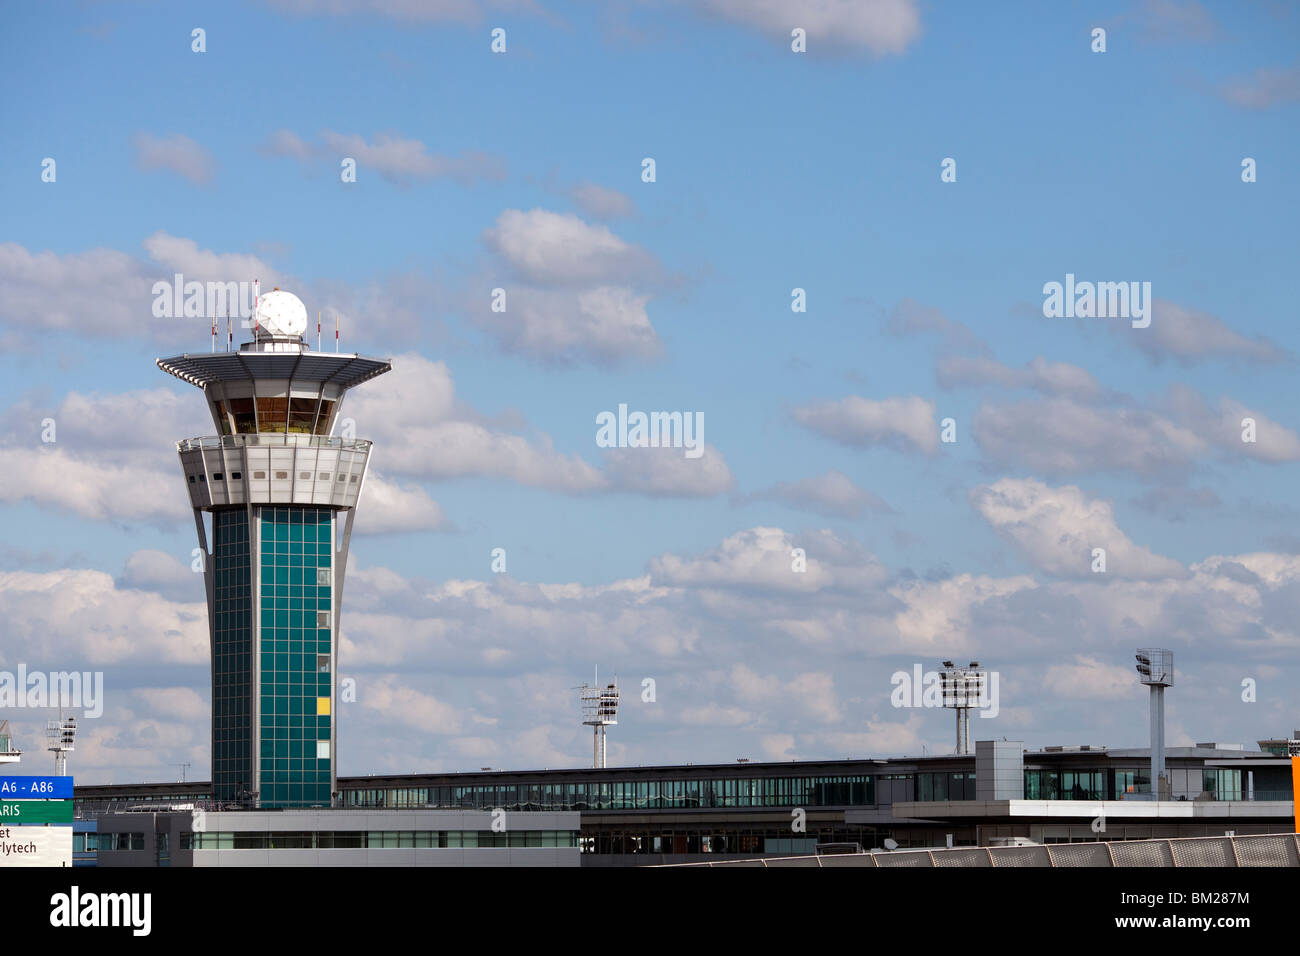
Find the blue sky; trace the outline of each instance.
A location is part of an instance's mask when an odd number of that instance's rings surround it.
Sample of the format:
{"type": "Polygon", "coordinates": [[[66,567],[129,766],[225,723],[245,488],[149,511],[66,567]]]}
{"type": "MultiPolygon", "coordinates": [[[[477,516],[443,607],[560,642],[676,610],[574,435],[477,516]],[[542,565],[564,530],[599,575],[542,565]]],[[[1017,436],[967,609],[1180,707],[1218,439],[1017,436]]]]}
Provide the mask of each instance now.
{"type": "Polygon", "coordinates": [[[1172,740],[1252,740],[1293,727],[1300,537],[1296,534],[1295,293],[1300,12],[1285,3],[946,4],[903,1],[822,5],[733,0],[594,4],[288,0],[231,4],[85,3],[10,11],[5,32],[0,251],[0,595],[9,623],[0,645],[4,667],[104,669],[110,700],[74,770],[87,779],[166,779],[176,761],[207,767],[207,681],[201,586],[188,569],[193,534],[171,442],[211,431],[199,395],[153,368],[155,356],[209,349],[206,320],[150,319],[152,283],[180,271],[199,281],[262,278],[343,319],[344,348],[394,358],[396,371],[354,393],[344,410],[377,445],[345,599],[343,672],[357,676],[359,701],[341,715],[342,772],[582,764],[588,751],[571,690],[598,663],[633,687],[655,678],[656,704],[630,699],[610,755],[623,763],[859,755],[951,747],[945,715],[890,708],[890,673],[968,653],[1002,672],[1002,717],[976,724],[1027,743],[1141,743],[1144,701],[1127,665],[1136,644],[1171,645],[1187,681],[1170,696],[1172,740]],[[594,416],[617,407],[702,412],[709,453],[695,464],[671,450],[597,448],[594,416]],[[1084,281],[1150,281],[1156,306],[1150,329],[1115,319],[1045,319],[1041,287],[1069,273],[1084,281]],[[792,578],[791,548],[804,546],[812,568],[792,578]],[[1112,557],[1104,576],[1087,568],[1096,545],[1112,557]],[[507,548],[508,575],[490,573],[492,548],[507,548]],[[1240,418],[1258,421],[1258,443],[1239,442],[1240,418]],[[495,287],[511,296],[504,317],[487,310],[495,287]],[[340,182],[340,159],[357,158],[357,182],[340,182]],[[790,29],[803,26],[808,52],[791,52],[790,29]],[[490,52],[492,28],[506,30],[506,53],[490,52]],[[44,418],[58,422],[57,442],[39,441],[44,418]],[[1245,678],[1259,682],[1256,703],[1239,700],[1245,678]],[[807,312],[791,312],[793,288],[807,290],[807,312]],[[944,158],[956,159],[957,182],[940,182],[944,158]],[[1255,159],[1258,181],[1242,182],[1242,158],[1255,159]],[[936,441],[949,416],[958,441],[936,441]]]}

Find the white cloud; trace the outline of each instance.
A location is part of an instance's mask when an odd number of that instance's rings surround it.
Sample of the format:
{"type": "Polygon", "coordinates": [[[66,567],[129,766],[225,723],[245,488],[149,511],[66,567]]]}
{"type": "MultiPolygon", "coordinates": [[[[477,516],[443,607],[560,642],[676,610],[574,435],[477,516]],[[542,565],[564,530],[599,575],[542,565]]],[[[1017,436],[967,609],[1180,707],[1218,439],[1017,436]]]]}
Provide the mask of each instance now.
{"type": "Polygon", "coordinates": [[[1055,475],[1114,470],[1150,477],[1187,470],[1196,462],[1213,454],[1227,461],[1246,459],[1275,463],[1300,460],[1300,435],[1234,400],[1221,397],[1216,408],[1191,388],[1177,385],[1145,407],[1137,407],[1130,398],[1120,396],[1121,405],[1107,406],[1084,403],[1060,396],[1014,404],[979,406],[972,420],[972,434],[989,461],[999,467],[1024,468],[1055,475]],[[1256,442],[1242,442],[1243,418],[1255,419],[1256,442]]]}
{"type": "Polygon", "coordinates": [[[890,587],[890,593],[904,605],[893,618],[898,637],[888,645],[896,651],[939,653],[979,653],[978,642],[971,636],[973,613],[984,604],[1039,586],[1032,577],[1025,575],[1009,578],[1000,578],[964,573],[936,581],[911,580],[900,582],[890,587]]]}
{"type": "Polygon", "coordinates": [[[827,530],[797,537],[779,528],[757,527],[738,532],[726,538],[715,548],[693,557],[665,554],[651,560],[649,567],[653,582],[684,588],[735,588],[807,593],[825,589],[865,587],[879,583],[884,573],[874,557],[827,530]],[[806,571],[795,571],[792,550],[803,545],[806,561],[806,571]]]}
{"type": "Polygon", "coordinates": [[[680,715],[681,722],[690,725],[710,727],[739,727],[755,722],[755,714],[737,707],[726,707],[711,703],[683,708],[680,715]]]}
{"type": "Polygon", "coordinates": [[[151,259],[165,271],[155,278],[171,283],[175,272],[183,273],[186,281],[217,282],[250,282],[259,278],[263,288],[268,290],[276,286],[299,288],[301,283],[276,269],[259,257],[244,253],[219,253],[200,247],[193,239],[178,237],[159,231],[147,238],[143,244],[151,259]]]}
{"type": "MultiPolygon", "coordinates": [[[[119,462],[139,464],[143,459],[155,464],[166,463],[180,473],[173,441],[209,433],[214,427],[201,393],[184,386],[184,391],[162,387],[118,393],[94,393],[68,392],[56,408],[41,407],[30,401],[23,401],[11,407],[3,417],[5,442],[13,445],[36,444],[44,439],[45,418],[54,420],[53,445],[71,453],[94,453],[119,462]],[[148,428],[141,428],[141,422],[148,422],[148,428]]],[[[143,370],[163,381],[164,373],[142,363],[143,370]]]]}
{"type": "MultiPolygon", "coordinates": [[[[480,5],[470,0],[267,0],[270,5],[286,12],[299,15],[360,16],[383,16],[401,21],[424,22],[477,22],[481,17],[480,5]]],[[[503,6],[499,2],[493,6],[503,6]]]]}
{"type": "Polygon", "coordinates": [[[654,496],[709,497],[730,490],[734,485],[734,479],[720,451],[707,443],[700,458],[687,458],[683,449],[670,447],[620,448],[606,450],[606,469],[612,489],[654,496]]]}
{"type": "Polygon", "coordinates": [[[860,446],[883,445],[905,450],[918,450],[932,455],[937,449],[939,441],[934,402],[914,396],[872,400],[850,395],[842,400],[812,403],[794,408],[792,414],[795,421],[807,428],[847,445],[860,446]]]}
{"type": "MultiPolygon", "coordinates": [[[[1211,556],[1180,577],[1143,580],[1109,574],[1040,583],[1029,575],[1003,578],[963,573],[943,580],[895,579],[858,545],[823,531],[808,536],[761,528],[739,532],[700,554],[662,555],[645,576],[601,584],[529,583],[484,573],[485,580],[420,581],[377,566],[350,569],[340,653],[345,673],[358,678],[358,701],[340,749],[353,773],[478,767],[581,766],[590,741],[573,718],[573,684],[589,676],[589,662],[625,676],[627,706],[642,716],[620,727],[615,758],[622,763],[733,758],[738,755],[865,756],[916,751],[944,734],[931,713],[889,723],[889,673],[906,662],[970,653],[1002,672],[1003,728],[1030,727],[1040,743],[1063,742],[1054,734],[1077,725],[1077,708],[1098,734],[1122,734],[1143,714],[1130,669],[1132,647],[1180,635],[1186,681],[1230,667],[1281,682],[1287,678],[1255,667],[1300,649],[1300,556],[1263,553],[1211,556]],[[815,588],[778,587],[795,545],[807,547],[815,588]],[[634,701],[637,674],[657,677],[659,702],[654,707],[634,701]],[[715,727],[703,753],[693,728],[715,727]]],[[[145,554],[132,591],[93,571],[0,575],[0,602],[12,659],[88,668],[126,662],[108,673],[112,733],[98,731],[84,761],[89,769],[130,767],[130,775],[175,773],[167,762],[206,759],[203,693],[208,657],[205,610],[201,601],[174,603],[146,590],[150,577],[165,586],[178,562],[145,554]],[[194,679],[154,676],[144,688],[119,683],[146,661],[152,669],[171,660],[194,679]],[[119,764],[109,758],[114,746],[126,755],[119,764]]]]}
{"type": "Polygon", "coordinates": [[[636,205],[630,197],[620,191],[585,181],[569,190],[570,197],[586,215],[596,219],[605,220],[630,217],[636,215],[636,205]]]}
{"type": "Polygon", "coordinates": [[[605,490],[609,479],[578,456],[557,453],[546,435],[531,439],[492,428],[477,420],[480,416],[456,401],[453,379],[446,365],[411,353],[393,359],[393,370],[349,398],[348,414],[357,420],[357,434],[373,439],[385,470],[426,479],[439,479],[474,476],[497,477],[551,490],[576,493],[605,490]]]}
{"type": "Polygon", "coordinates": [[[1300,67],[1263,67],[1246,76],[1234,78],[1222,84],[1218,90],[1220,97],[1230,104],[1244,109],[1261,110],[1284,104],[1300,101],[1300,67]]]}
{"type": "Polygon", "coordinates": [[[0,319],[36,337],[50,330],[74,330],[87,335],[122,335],[137,331],[144,325],[141,316],[147,316],[152,297],[151,288],[156,277],[148,274],[143,264],[127,254],[109,248],[59,255],[49,251],[33,253],[15,242],[0,243],[0,319]]]}
{"type": "Polygon", "coordinates": [[[494,338],[500,349],[548,362],[590,360],[606,364],[629,358],[652,358],[660,354],[660,342],[645,308],[652,294],[639,287],[660,279],[660,268],[651,254],[617,236],[604,225],[587,223],[578,217],[537,208],[527,211],[505,209],[493,227],[484,232],[484,241],[494,260],[484,279],[506,292],[505,311],[492,311],[491,304],[483,300],[473,307],[476,323],[494,338]],[[512,282],[499,274],[502,269],[516,277],[512,282]]]}
{"type": "Polygon", "coordinates": [[[1044,686],[1055,696],[1067,699],[1094,700],[1131,700],[1134,692],[1135,674],[1132,669],[1104,662],[1092,656],[1075,655],[1072,664],[1050,664],[1044,677],[1044,686]]]}
{"type": "Polygon", "coordinates": [[[795,745],[795,737],[790,734],[773,734],[761,736],[760,742],[764,757],[768,760],[793,760],[798,758],[792,751],[795,745]]]}
{"type": "Polygon", "coordinates": [[[1228,460],[1247,458],[1270,463],[1280,463],[1300,460],[1300,435],[1259,412],[1229,398],[1221,398],[1216,408],[1194,390],[1185,386],[1171,386],[1164,402],[1168,414],[1203,436],[1219,450],[1222,457],[1228,460]],[[1255,442],[1243,442],[1243,420],[1251,418],[1255,425],[1255,442]]]}
{"type": "Polygon", "coordinates": [[[173,134],[167,137],[157,137],[152,134],[141,132],[131,138],[136,162],[143,170],[166,170],[177,174],[197,185],[204,185],[211,181],[214,175],[215,163],[209,151],[188,137],[181,134],[173,134]]]}
{"type": "Polygon", "coordinates": [[[874,715],[866,722],[866,731],[833,731],[810,735],[809,746],[816,744],[825,751],[846,756],[878,756],[882,755],[915,754],[921,750],[923,721],[919,714],[912,713],[901,723],[888,722],[874,715]]]}
{"type": "Polygon", "coordinates": [[[807,31],[810,51],[815,50],[818,43],[845,48],[862,48],[878,56],[902,53],[920,35],[921,23],[919,8],[912,0],[695,0],[704,9],[737,23],[755,28],[788,44],[791,30],[797,26],[807,31]]]}
{"type": "Polygon", "coordinates": [[[1007,478],[971,491],[971,504],[1000,536],[1015,544],[1042,570],[1060,577],[1084,579],[1092,578],[1093,548],[1103,548],[1106,554],[1106,574],[1131,579],[1155,579],[1187,576],[1187,569],[1177,562],[1158,555],[1132,542],[1116,524],[1111,503],[1098,499],[1088,499],[1077,486],[1051,487],[1036,480],[1007,478]]]}
{"type": "Polygon", "coordinates": [[[1052,474],[1068,474],[1099,470],[1123,470],[1146,476],[1182,469],[1209,449],[1204,437],[1195,430],[1144,408],[1110,408],[1087,405],[1060,396],[1042,400],[1003,405],[980,405],[972,419],[972,432],[983,453],[995,466],[1025,468],[1052,474]]]}
{"type": "Polygon", "coordinates": [[[603,364],[613,364],[625,359],[652,359],[661,354],[662,345],[646,310],[651,295],[624,286],[604,285],[580,289],[554,289],[511,285],[506,287],[508,307],[505,312],[483,311],[477,323],[490,334],[503,351],[555,363],[569,363],[588,360],[603,364]]]}
{"type": "Polygon", "coordinates": [[[885,328],[891,333],[899,336],[933,334],[939,336],[944,347],[949,349],[981,352],[988,350],[986,345],[966,324],[947,318],[941,309],[925,305],[910,298],[905,298],[895,305],[889,315],[885,328]]]}
{"type": "Polygon", "coordinates": [[[292,158],[309,168],[315,166],[337,170],[344,157],[356,160],[360,182],[368,170],[373,170],[390,182],[401,184],[445,178],[468,185],[480,180],[499,181],[505,178],[506,168],[502,158],[485,152],[467,151],[455,156],[429,153],[424,142],[387,133],[376,134],[370,142],[362,135],[323,130],[318,144],[306,141],[291,129],[279,129],[271,134],[259,149],[268,155],[292,158]]]}
{"type": "Polygon", "coordinates": [[[388,480],[372,471],[367,478],[354,529],[359,534],[403,533],[447,530],[448,524],[440,507],[421,487],[402,485],[388,480]]]}
{"type": "Polygon", "coordinates": [[[478,476],[500,478],[569,495],[620,491],[657,496],[707,497],[729,490],[735,483],[720,451],[707,444],[700,458],[686,458],[682,448],[609,449],[605,454],[603,471],[576,455],[557,452],[547,434],[528,437],[485,425],[483,416],[456,400],[453,380],[446,365],[414,354],[394,358],[394,370],[350,398],[349,414],[356,419],[358,433],[374,440],[386,471],[432,480],[478,476]]]}
{"type": "Polygon", "coordinates": [[[203,575],[195,571],[192,562],[182,562],[176,555],[152,549],[134,551],[128,558],[122,574],[118,580],[118,587],[155,592],[171,600],[183,603],[206,600],[203,575]]]}
{"type": "Polygon", "coordinates": [[[823,723],[833,723],[839,720],[842,714],[832,675],[827,672],[803,672],[786,681],[777,675],[764,677],[744,663],[733,665],[730,674],[730,681],[737,699],[750,704],[774,705],[779,702],[791,704],[802,714],[823,723]]]}
{"type": "Polygon", "coordinates": [[[0,501],[26,501],[58,507],[90,519],[109,521],[142,520],[165,525],[177,524],[189,517],[190,509],[178,465],[176,474],[166,475],[159,468],[146,465],[119,464],[90,456],[76,456],[55,445],[36,448],[10,447],[0,449],[0,471],[9,477],[0,484],[0,501]]]}
{"type": "Polygon", "coordinates": [[[204,724],[209,721],[211,713],[210,703],[191,687],[177,686],[179,687],[148,687],[133,689],[132,694],[145,708],[161,717],[204,724]]]}
{"type": "Polygon", "coordinates": [[[28,661],[32,669],[86,669],[83,665],[104,666],[135,662],[136,666],[161,663],[206,664],[210,659],[207,610],[204,603],[176,604],[153,592],[118,589],[108,574],[90,570],[68,569],[42,573],[0,571],[0,617],[5,620],[7,658],[28,661]]]}
{"type": "Polygon", "coordinates": [[[499,181],[505,177],[504,162],[496,157],[482,152],[469,152],[456,156],[428,154],[422,141],[385,134],[378,134],[371,143],[359,135],[325,131],[322,135],[326,148],[340,158],[349,157],[356,159],[359,167],[374,169],[387,179],[399,182],[416,179],[450,178],[463,183],[470,183],[480,179],[499,181]]]}
{"type": "Polygon", "coordinates": [[[307,143],[294,131],[282,128],[272,133],[264,144],[260,147],[262,151],[271,155],[290,157],[304,162],[312,159],[316,156],[317,148],[307,143]]]}
{"type": "Polygon", "coordinates": [[[1221,30],[1208,10],[1196,0],[1143,0],[1133,14],[1147,40],[1170,42],[1206,42],[1219,38],[1221,30]]]}
{"type": "Polygon", "coordinates": [[[524,278],[539,284],[590,283],[596,284],[645,274],[654,268],[653,258],[642,249],[621,239],[603,225],[591,225],[576,216],[535,208],[529,211],[506,209],[499,215],[495,226],[483,233],[486,244],[524,278]]]}
{"type": "MultiPolygon", "coordinates": [[[[68,394],[52,416],[58,425],[57,443],[40,445],[30,433],[38,428],[43,414],[28,405],[16,406],[6,418],[9,445],[0,445],[0,469],[13,476],[0,484],[0,501],[27,501],[53,506],[93,519],[107,521],[145,521],[162,526],[185,525],[191,511],[172,440],[212,432],[201,397],[159,389],[112,395],[68,394]],[[206,421],[190,421],[191,413],[206,421]]],[[[446,530],[449,525],[438,504],[421,487],[399,484],[372,470],[367,479],[355,530],[360,534],[446,530]]],[[[139,552],[130,559],[123,580],[174,593],[185,588],[182,574],[157,552],[139,552]]]]}
{"type": "Polygon", "coordinates": [[[137,335],[166,343],[208,344],[208,318],[151,319],[156,281],[171,284],[175,273],[182,272],[185,281],[216,282],[262,280],[264,286],[302,287],[257,257],[240,253],[220,254],[201,248],[192,240],[157,231],[143,242],[148,261],[115,250],[102,248],[59,256],[49,251],[34,253],[15,243],[0,243],[0,319],[33,339],[52,329],[73,331],[88,337],[118,337],[137,335]]]}
{"type": "Polygon", "coordinates": [[[949,355],[939,358],[936,367],[936,376],[942,387],[994,385],[1009,388],[1031,388],[1051,395],[1066,395],[1086,400],[1102,395],[1102,388],[1090,373],[1078,366],[1067,363],[1053,362],[1037,357],[1020,369],[1011,368],[990,357],[949,355]]]}
{"type": "MultiPolygon", "coordinates": [[[[1208,313],[1159,299],[1153,303],[1152,320],[1148,329],[1125,331],[1124,340],[1157,362],[1167,357],[1186,365],[1209,359],[1220,358],[1239,359],[1262,364],[1282,362],[1290,357],[1284,349],[1264,337],[1249,339],[1236,332],[1220,319],[1208,313]]],[[[1122,326],[1110,325],[1117,330],[1123,330],[1122,326]]]]}
{"type": "Polygon", "coordinates": [[[433,696],[406,685],[403,681],[410,680],[393,674],[369,679],[358,690],[357,702],[365,709],[377,712],[385,721],[400,723],[427,734],[455,734],[460,732],[463,723],[461,711],[457,706],[439,700],[433,696]]]}
{"type": "Polygon", "coordinates": [[[884,501],[876,495],[856,485],[848,476],[837,470],[832,469],[823,474],[791,482],[783,482],[753,494],[750,498],[782,501],[793,507],[805,509],[821,514],[834,517],[858,518],[867,510],[885,511],[889,509],[884,501]]]}

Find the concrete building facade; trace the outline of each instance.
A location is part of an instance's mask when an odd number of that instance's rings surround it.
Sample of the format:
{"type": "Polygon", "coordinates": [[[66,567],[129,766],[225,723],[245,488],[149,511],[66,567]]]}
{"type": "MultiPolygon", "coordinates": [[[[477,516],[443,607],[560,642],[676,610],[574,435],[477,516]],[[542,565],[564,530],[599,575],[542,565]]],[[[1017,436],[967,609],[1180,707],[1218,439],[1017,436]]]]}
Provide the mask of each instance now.
{"type": "Polygon", "coordinates": [[[579,865],[578,812],[497,813],[468,811],[324,810],[290,810],[268,812],[244,811],[165,810],[105,813],[98,817],[98,867],[122,867],[517,866],[552,867],[579,865]]]}

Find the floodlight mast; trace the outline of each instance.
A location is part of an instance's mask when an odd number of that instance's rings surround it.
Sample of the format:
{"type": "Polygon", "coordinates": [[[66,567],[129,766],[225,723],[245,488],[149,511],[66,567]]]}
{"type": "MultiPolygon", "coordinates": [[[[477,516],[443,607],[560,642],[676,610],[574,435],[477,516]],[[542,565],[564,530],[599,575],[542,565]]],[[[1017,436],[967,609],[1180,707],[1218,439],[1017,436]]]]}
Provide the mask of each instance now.
{"type": "Polygon", "coordinates": [[[1174,663],[1172,651],[1161,648],[1138,648],[1136,655],[1136,667],[1140,682],[1150,687],[1150,775],[1151,799],[1158,801],[1166,788],[1164,714],[1164,689],[1174,684],[1174,663]]]}
{"type": "Polygon", "coordinates": [[[55,776],[66,776],[67,753],[75,750],[75,739],[77,727],[75,717],[60,718],[49,720],[46,727],[47,749],[55,755],[55,776]]]}
{"type": "Polygon", "coordinates": [[[616,679],[603,688],[599,687],[598,668],[595,672],[595,681],[593,685],[583,684],[580,688],[580,697],[584,725],[593,726],[593,768],[603,769],[607,766],[606,727],[617,724],[617,710],[619,702],[619,695],[616,679]]]}
{"type": "Polygon", "coordinates": [[[986,676],[978,661],[971,661],[968,667],[958,667],[949,659],[941,662],[944,669],[941,675],[942,704],[945,708],[954,709],[956,714],[956,754],[970,754],[969,737],[969,711],[971,707],[980,707],[985,697],[986,676]]]}

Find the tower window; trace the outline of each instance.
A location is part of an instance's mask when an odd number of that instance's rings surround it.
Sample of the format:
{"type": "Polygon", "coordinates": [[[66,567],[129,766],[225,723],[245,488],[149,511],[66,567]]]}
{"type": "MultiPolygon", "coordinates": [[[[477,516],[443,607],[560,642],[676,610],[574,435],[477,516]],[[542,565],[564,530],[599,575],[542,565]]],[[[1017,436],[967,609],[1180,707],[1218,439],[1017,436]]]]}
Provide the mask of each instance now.
{"type": "Polygon", "coordinates": [[[223,481],[223,473],[213,473],[212,477],[213,481],[223,481]]]}
{"type": "Polygon", "coordinates": [[[230,413],[233,419],[235,433],[252,433],[257,431],[254,409],[254,402],[252,398],[236,398],[229,401],[230,413]]]}
{"type": "Polygon", "coordinates": [[[282,480],[288,478],[288,471],[277,471],[274,478],[282,480]]]}
{"type": "Polygon", "coordinates": [[[298,473],[301,480],[310,480],[312,476],[311,472],[307,471],[298,473]]]}
{"type": "Polygon", "coordinates": [[[267,477],[265,471],[253,471],[253,478],[256,480],[263,480],[267,477]]]}

